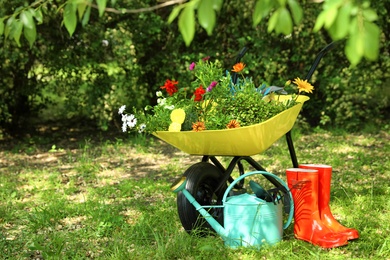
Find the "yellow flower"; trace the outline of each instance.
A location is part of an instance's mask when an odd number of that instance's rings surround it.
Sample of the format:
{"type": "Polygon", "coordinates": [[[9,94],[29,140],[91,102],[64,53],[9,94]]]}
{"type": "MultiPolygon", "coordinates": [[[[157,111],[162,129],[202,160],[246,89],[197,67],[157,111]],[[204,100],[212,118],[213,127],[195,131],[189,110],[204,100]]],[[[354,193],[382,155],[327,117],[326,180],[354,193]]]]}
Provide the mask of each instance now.
{"type": "Polygon", "coordinates": [[[192,124],[193,131],[198,132],[202,131],[206,129],[205,126],[204,122],[197,122],[192,124]]]}
{"type": "Polygon", "coordinates": [[[238,73],[242,71],[245,67],[246,65],[244,63],[240,62],[238,63],[237,63],[233,66],[233,70],[231,71],[238,73]]]}
{"type": "Polygon", "coordinates": [[[303,91],[303,92],[312,93],[312,91],[314,88],[307,80],[303,80],[298,77],[295,79],[294,79],[293,83],[297,85],[299,93],[303,91]]]}
{"type": "Polygon", "coordinates": [[[169,127],[168,130],[170,132],[180,132],[181,130],[181,123],[173,122],[172,122],[169,127]]]}
{"type": "Polygon", "coordinates": [[[182,124],[184,122],[185,118],[186,115],[184,110],[179,108],[180,109],[176,109],[172,110],[172,111],[170,115],[171,121],[173,122],[182,124]]]}
{"type": "Polygon", "coordinates": [[[231,120],[226,126],[228,129],[239,128],[240,126],[239,122],[236,120],[231,120]]]}

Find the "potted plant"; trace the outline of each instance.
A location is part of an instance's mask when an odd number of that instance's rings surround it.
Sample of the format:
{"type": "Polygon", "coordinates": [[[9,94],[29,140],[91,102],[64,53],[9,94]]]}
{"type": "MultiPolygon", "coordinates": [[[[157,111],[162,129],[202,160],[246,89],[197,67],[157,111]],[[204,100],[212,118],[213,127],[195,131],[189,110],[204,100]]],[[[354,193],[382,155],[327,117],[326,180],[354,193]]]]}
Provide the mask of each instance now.
{"type": "Polygon", "coordinates": [[[122,129],[125,133],[127,130],[150,133],[178,148],[190,154],[207,155],[251,155],[259,153],[265,149],[291,129],[304,102],[309,99],[303,92],[312,93],[313,87],[308,81],[297,78],[292,81],[287,81],[284,87],[268,86],[264,83],[257,87],[252,79],[244,76],[245,64],[241,62],[234,65],[231,71],[223,71],[220,61],[212,62],[207,58],[190,64],[188,69],[194,74],[194,79],[190,85],[181,86],[179,81],[167,79],[156,93],[157,99],[157,106],[148,106],[142,111],[136,111],[132,114],[125,113],[125,105],[119,109],[119,113],[122,117],[122,129]],[[237,80],[232,80],[232,74],[238,74],[237,80]]]}

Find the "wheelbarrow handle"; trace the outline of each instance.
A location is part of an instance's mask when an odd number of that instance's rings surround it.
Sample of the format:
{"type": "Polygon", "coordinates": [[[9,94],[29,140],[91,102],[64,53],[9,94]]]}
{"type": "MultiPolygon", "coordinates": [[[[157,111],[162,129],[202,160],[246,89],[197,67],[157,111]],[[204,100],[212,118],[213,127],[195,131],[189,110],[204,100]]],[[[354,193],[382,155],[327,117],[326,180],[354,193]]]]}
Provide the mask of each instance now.
{"type": "Polygon", "coordinates": [[[240,51],[236,58],[236,63],[240,62],[241,59],[245,54],[248,49],[247,45],[246,47],[245,45],[240,51]]]}
{"type": "Polygon", "coordinates": [[[319,63],[323,56],[331,50],[336,47],[336,45],[340,43],[340,41],[335,41],[333,42],[332,42],[326,46],[317,54],[316,58],[309,71],[306,77],[304,78],[308,81],[310,80],[319,63]]]}
{"type": "MultiPolygon", "coordinates": [[[[245,54],[247,52],[248,48],[247,46],[244,46],[240,51],[237,56],[235,62],[235,64],[239,63],[241,59],[245,54]]],[[[236,72],[233,72],[232,75],[232,81],[234,85],[235,83],[236,85],[237,81],[238,76],[236,72]]]]}

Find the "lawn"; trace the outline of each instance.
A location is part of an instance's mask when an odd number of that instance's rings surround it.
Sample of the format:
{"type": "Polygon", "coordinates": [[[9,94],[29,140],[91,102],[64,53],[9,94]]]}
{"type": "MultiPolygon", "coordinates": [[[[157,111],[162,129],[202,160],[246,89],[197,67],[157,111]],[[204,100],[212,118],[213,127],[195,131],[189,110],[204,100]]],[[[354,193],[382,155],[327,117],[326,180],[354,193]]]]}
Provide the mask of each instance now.
{"type": "MultiPolygon", "coordinates": [[[[42,126],[37,133],[19,140],[2,140],[0,156],[0,250],[4,259],[303,259],[390,259],[390,148],[390,134],[388,129],[369,133],[348,133],[341,131],[314,130],[304,134],[295,128],[293,136],[299,163],[323,163],[333,166],[331,198],[331,208],[335,217],[344,225],[359,230],[360,238],[340,248],[324,249],[294,238],[293,225],[285,230],[283,240],[272,247],[230,249],[225,247],[220,237],[212,235],[201,237],[188,235],[183,229],[177,214],[176,195],[169,190],[172,182],[193,164],[200,161],[201,157],[188,155],[154,138],[130,137],[121,133],[92,133],[76,127],[64,130],[55,126],[46,127],[42,126]]],[[[263,153],[252,157],[270,171],[285,180],[285,169],[292,166],[284,138],[263,153]]],[[[230,158],[222,158],[226,163],[230,158]]]]}

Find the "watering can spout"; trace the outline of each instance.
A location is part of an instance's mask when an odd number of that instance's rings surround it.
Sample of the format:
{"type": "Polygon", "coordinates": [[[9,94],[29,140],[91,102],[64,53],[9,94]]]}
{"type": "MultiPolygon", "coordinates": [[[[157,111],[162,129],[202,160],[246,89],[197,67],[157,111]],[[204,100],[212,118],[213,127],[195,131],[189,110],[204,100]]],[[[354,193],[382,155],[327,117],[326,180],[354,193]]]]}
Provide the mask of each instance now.
{"type": "Polygon", "coordinates": [[[172,184],[171,189],[173,192],[177,193],[181,191],[188,200],[210,225],[215,231],[218,235],[220,235],[223,239],[227,238],[229,234],[228,233],[219,222],[212,217],[196,200],[185,188],[186,186],[186,177],[183,176],[177,180],[172,184]]]}

